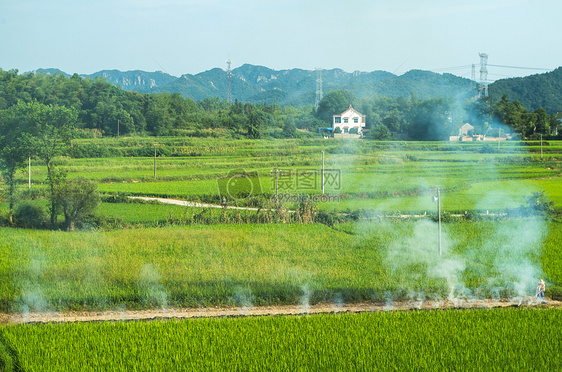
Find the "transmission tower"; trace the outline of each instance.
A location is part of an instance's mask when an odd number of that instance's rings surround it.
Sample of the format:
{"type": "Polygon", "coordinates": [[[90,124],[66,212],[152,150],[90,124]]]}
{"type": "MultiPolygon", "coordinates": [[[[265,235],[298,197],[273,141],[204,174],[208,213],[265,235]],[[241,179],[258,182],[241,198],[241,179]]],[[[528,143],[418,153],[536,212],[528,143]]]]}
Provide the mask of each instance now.
{"type": "Polygon", "coordinates": [[[475,90],[476,88],[476,78],[475,71],[476,65],[474,64],[472,64],[471,77],[472,85],[475,90]]]}
{"type": "Polygon", "coordinates": [[[488,72],[487,67],[488,58],[488,54],[484,53],[479,53],[480,59],[480,78],[479,95],[480,97],[484,96],[487,97],[488,95],[487,76],[488,72]]]}
{"type": "Polygon", "coordinates": [[[232,62],[229,56],[229,59],[226,61],[227,65],[227,70],[228,84],[227,99],[227,103],[232,103],[232,95],[231,86],[232,70],[231,66],[232,62]]]}
{"type": "Polygon", "coordinates": [[[319,106],[319,104],[323,97],[322,80],[322,69],[320,68],[316,68],[317,77],[316,80],[316,90],[315,109],[317,110],[319,106]]]}

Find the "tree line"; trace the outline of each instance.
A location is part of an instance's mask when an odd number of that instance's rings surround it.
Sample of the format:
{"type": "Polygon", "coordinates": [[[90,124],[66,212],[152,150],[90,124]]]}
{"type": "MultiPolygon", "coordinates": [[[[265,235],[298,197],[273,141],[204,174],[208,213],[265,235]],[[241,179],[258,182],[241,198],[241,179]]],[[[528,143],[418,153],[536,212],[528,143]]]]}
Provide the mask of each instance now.
{"type": "Polygon", "coordinates": [[[72,76],[25,73],[19,75],[17,70],[4,71],[0,69],[0,116],[5,116],[9,109],[21,101],[25,103],[35,102],[48,106],[64,107],[75,112],[77,133],[86,136],[148,135],[159,136],[205,136],[217,129],[223,130],[231,138],[289,138],[317,133],[318,129],[332,127],[332,115],[345,111],[351,104],[367,117],[366,127],[370,138],[384,140],[395,138],[417,140],[446,140],[451,135],[455,135],[460,125],[467,121],[475,127],[475,134],[488,134],[497,133],[497,127],[504,126],[524,137],[550,133],[560,124],[556,117],[539,108],[532,112],[528,111],[517,101],[509,101],[505,95],[497,103],[486,97],[460,102],[451,98],[417,99],[413,93],[408,97],[391,98],[374,94],[368,98],[357,98],[348,91],[331,91],[324,96],[316,110],[311,106],[301,107],[244,103],[237,100],[231,104],[217,97],[204,99],[196,102],[177,93],[146,94],[122,90],[100,78],[82,78],[76,74],[72,76]]]}

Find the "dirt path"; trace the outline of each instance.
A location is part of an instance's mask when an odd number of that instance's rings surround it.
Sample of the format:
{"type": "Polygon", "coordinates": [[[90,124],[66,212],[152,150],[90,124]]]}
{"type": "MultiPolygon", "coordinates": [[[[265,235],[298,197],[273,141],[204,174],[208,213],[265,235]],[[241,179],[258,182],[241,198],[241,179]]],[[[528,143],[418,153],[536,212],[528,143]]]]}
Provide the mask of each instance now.
{"type": "Polygon", "coordinates": [[[537,303],[533,296],[509,301],[505,300],[475,300],[454,302],[448,301],[434,301],[394,303],[385,304],[381,303],[337,304],[321,304],[306,306],[297,306],[293,305],[240,308],[205,308],[159,309],[134,311],[130,310],[94,312],[55,312],[33,313],[0,314],[0,324],[68,322],[121,321],[167,319],[179,319],[213,317],[264,316],[315,314],[324,313],[363,312],[394,311],[420,310],[464,308],[464,309],[522,307],[562,308],[562,302],[549,300],[545,302],[537,303]]]}
{"type": "Polygon", "coordinates": [[[230,209],[245,210],[258,211],[260,208],[248,207],[225,206],[213,204],[193,202],[175,199],[162,198],[150,197],[134,196],[130,196],[129,199],[137,199],[147,201],[156,201],[163,204],[171,204],[175,205],[192,207],[209,208],[214,208],[223,209],[221,208],[230,209]]]}

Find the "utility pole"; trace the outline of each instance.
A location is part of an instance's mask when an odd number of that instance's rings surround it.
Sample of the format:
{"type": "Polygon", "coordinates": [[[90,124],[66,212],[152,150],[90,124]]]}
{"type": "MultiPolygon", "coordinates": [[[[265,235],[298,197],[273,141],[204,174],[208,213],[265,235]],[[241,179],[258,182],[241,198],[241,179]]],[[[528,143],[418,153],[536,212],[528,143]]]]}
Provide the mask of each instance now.
{"type": "Polygon", "coordinates": [[[278,196],[278,170],[276,167],[275,172],[275,184],[276,198],[277,202],[279,201],[278,196]]]}
{"type": "Polygon", "coordinates": [[[156,179],[156,144],[154,147],[154,179],[156,179]]]}
{"type": "Polygon", "coordinates": [[[500,149],[501,135],[501,128],[499,128],[498,135],[498,150],[500,149]]]}
{"type": "Polygon", "coordinates": [[[442,254],[441,235],[441,215],[440,196],[440,190],[441,189],[437,188],[437,196],[433,198],[433,202],[437,201],[438,209],[438,250],[440,257],[442,254]]]}
{"type": "Polygon", "coordinates": [[[119,138],[119,135],[120,123],[118,118],[117,134],[117,138],[119,138]]]}
{"type": "Polygon", "coordinates": [[[324,155],[324,151],[322,151],[322,163],[321,180],[322,194],[326,193],[325,192],[325,184],[324,180],[325,168],[324,155]]]}
{"type": "Polygon", "coordinates": [[[30,190],[31,186],[31,158],[29,157],[28,174],[28,179],[29,177],[28,183],[28,187],[30,190]]]}
{"type": "Polygon", "coordinates": [[[541,140],[541,148],[540,146],[541,152],[541,159],[543,159],[543,135],[542,133],[540,134],[541,140]]]}

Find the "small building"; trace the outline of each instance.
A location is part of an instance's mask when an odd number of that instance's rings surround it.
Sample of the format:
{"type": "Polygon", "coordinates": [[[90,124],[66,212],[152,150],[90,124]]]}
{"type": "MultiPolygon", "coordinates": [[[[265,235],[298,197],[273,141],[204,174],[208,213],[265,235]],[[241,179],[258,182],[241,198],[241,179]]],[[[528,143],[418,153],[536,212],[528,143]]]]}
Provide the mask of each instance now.
{"type": "Polygon", "coordinates": [[[363,129],[366,124],[366,115],[361,114],[350,105],[348,109],[340,114],[333,115],[333,132],[335,137],[338,131],[343,136],[352,136],[361,137],[363,129]],[[339,128],[339,131],[336,129],[339,128]]]}
{"type": "Polygon", "coordinates": [[[459,137],[468,136],[469,134],[469,132],[473,132],[475,127],[468,123],[464,123],[459,129],[459,137]]]}
{"type": "Polygon", "coordinates": [[[459,131],[458,136],[450,136],[449,139],[451,141],[480,141],[484,139],[482,136],[474,136],[473,134],[474,130],[474,126],[468,123],[464,123],[459,129],[459,131]]]}

